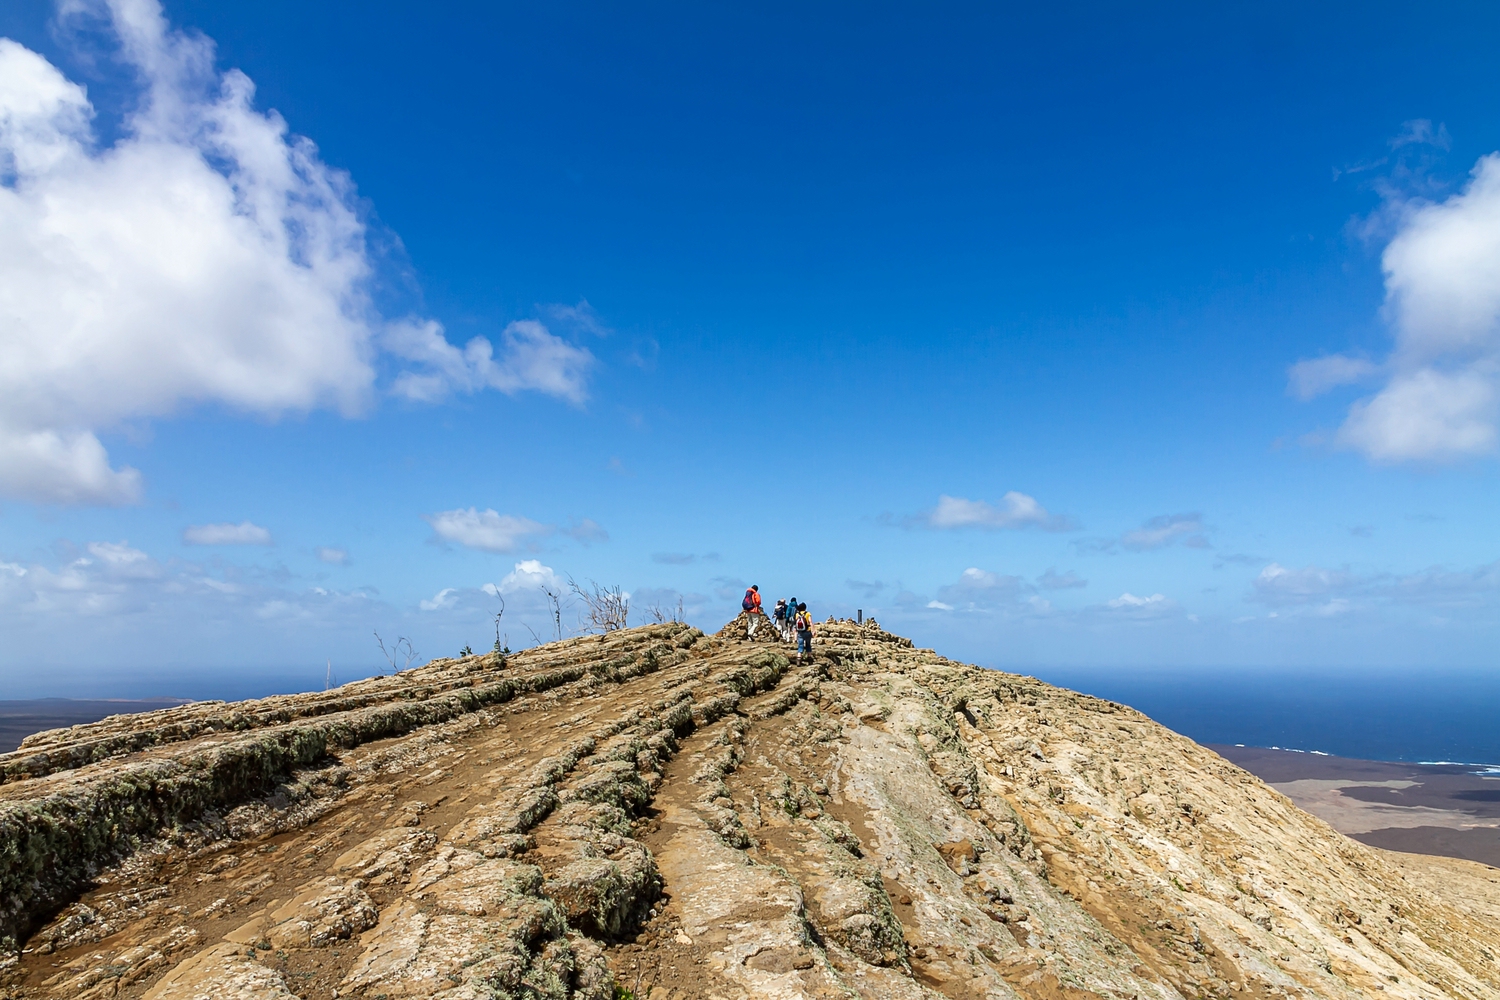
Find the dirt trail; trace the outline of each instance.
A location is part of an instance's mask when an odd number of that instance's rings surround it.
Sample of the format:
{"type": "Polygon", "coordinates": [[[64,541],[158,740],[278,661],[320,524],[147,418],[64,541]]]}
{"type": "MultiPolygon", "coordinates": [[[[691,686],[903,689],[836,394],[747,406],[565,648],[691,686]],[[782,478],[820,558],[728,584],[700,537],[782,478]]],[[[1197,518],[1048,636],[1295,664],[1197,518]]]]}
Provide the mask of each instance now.
{"type": "Polygon", "coordinates": [[[38,735],[0,763],[0,933],[12,938],[0,961],[0,996],[33,998],[362,997],[943,998],[1500,997],[1500,871],[1389,854],[1349,841],[1236,767],[1127,709],[1021,678],[953,663],[869,624],[825,623],[814,660],[799,665],[782,644],[732,623],[717,637],[666,624],[551,644],[516,655],[448,661],[327,692],[231,705],[195,705],[38,735]]]}

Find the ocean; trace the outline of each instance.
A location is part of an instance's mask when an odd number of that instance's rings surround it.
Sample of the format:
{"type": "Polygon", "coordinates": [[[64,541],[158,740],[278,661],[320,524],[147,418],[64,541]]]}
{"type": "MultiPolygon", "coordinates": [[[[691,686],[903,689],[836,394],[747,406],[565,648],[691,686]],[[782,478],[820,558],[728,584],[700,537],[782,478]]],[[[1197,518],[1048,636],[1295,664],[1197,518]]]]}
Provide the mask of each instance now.
{"type": "MultiPolygon", "coordinates": [[[[1043,680],[1131,706],[1200,743],[1275,747],[1366,759],[1412,762],[1451,762],[1500,765],[1500,668],[1490,671],[1294,671],[1288,670],[1033,668],[1026,671],[1043,680]]],[[[324,687],[321,670],[298,675],[211,673],[137,680],[110,695],[137,698],[169,693],[178,697],[231,700],[324,687]]],[[[0,703],[0,751],[12,748],[28,731],[91,720],[132,706],[57,702],[0,703]]],[[[369,668],[348,674],[366,675],[369,668]]]]}
{"type": "Polygon", "coordinates": [[[1500,764],[1500,671],[1365,671],[1068,669],[1060,668],[1029,671],[1042,680],[1131,706],[1200,743],[1275,747],[1374,760],[1500,764]]]}

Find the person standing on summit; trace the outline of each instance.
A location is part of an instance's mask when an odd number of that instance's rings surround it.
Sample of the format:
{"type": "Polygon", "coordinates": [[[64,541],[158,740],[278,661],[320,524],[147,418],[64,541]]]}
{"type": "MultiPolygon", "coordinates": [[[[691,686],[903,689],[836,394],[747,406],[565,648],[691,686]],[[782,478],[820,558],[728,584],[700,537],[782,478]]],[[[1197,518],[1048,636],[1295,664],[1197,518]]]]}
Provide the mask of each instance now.
{"type": "Polygon", "coordinates": [[[754,633],[762,615],[761,598],[758,592],[758,585],[752,585],[745,593],[742,603],[742,610],[747,614],[747,637],[753,637],[754,633]]]}

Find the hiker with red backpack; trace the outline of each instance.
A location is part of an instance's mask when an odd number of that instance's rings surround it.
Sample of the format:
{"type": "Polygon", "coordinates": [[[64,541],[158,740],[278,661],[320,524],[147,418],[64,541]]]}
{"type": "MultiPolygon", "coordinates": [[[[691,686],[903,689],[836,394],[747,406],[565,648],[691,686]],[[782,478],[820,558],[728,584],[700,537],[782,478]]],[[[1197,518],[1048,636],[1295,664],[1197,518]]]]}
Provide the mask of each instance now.
{"type": "Polygon", "coordinates": [[[794,619],[794,627],[797,639],[797,657],[800,664],[804,653],[811,657],[812,653],[813,629],[812,619],[805,603],[798,603],[794,619]]]}
{"type": "Polygon", "coordinates": [[[752,637],[762,616],[761,598],[758,592],[758,585],[752,585],[745,593],[742,603],[742,610],[747,614],[747,638],[752,637]]]}

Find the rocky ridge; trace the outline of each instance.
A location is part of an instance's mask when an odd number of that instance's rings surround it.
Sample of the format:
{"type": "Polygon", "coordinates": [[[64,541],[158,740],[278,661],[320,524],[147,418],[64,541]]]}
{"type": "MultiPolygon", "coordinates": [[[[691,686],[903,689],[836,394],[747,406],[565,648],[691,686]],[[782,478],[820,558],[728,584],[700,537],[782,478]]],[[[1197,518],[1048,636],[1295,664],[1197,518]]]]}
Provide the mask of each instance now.
{"type": "Polygon", "coordinates": [[[742,621],[714,637],[671,623],[551,643],[519,654],[450,660],[325,692],[234,704],[202,703],[35,735],[0,764],[0,996],[24,998],[442,997],[446,998],[977,997],[1083,1000],[1087,997],[1500,997],[1500,872],[1474,863],[1389,853],[1348,840],[1239,768],[1123,706],[943,658],[869,622],[821,624],[815,657],[800,665],[766,624],[747,642],[742,621]]]}

